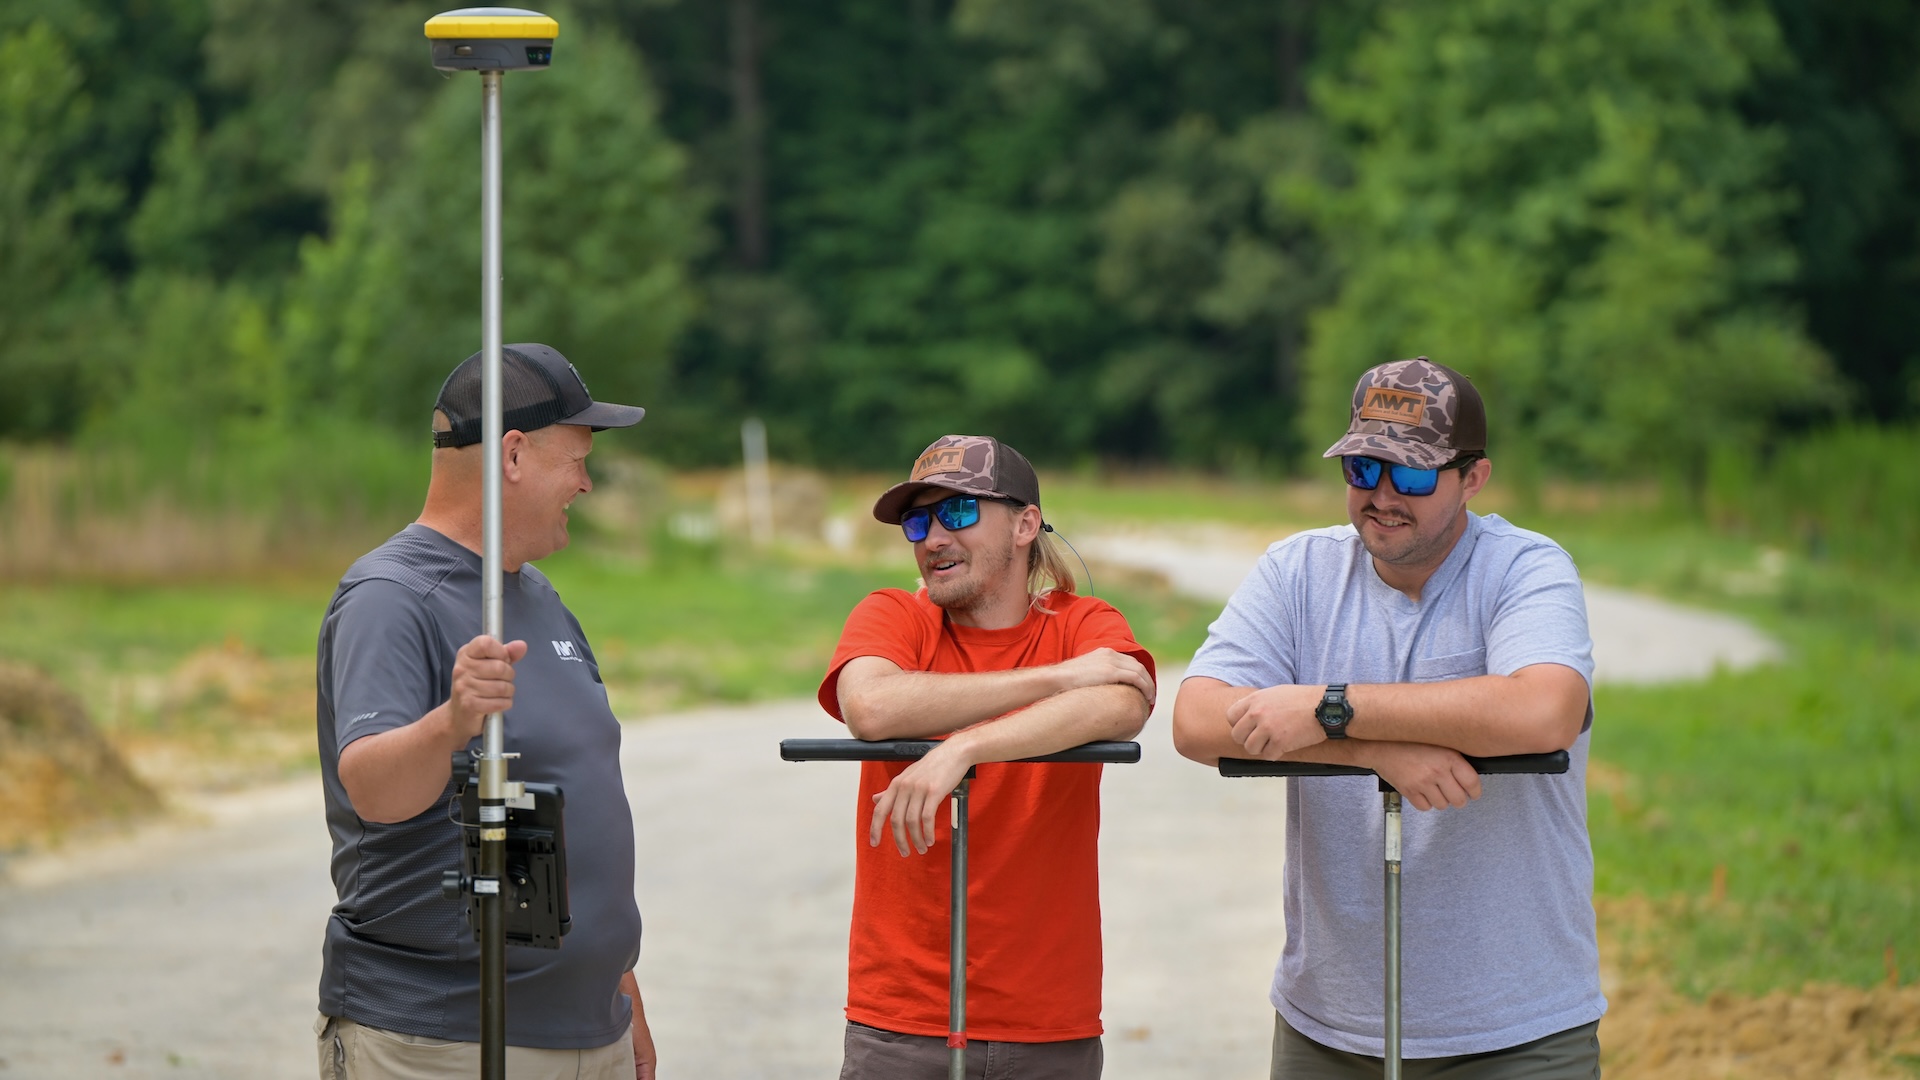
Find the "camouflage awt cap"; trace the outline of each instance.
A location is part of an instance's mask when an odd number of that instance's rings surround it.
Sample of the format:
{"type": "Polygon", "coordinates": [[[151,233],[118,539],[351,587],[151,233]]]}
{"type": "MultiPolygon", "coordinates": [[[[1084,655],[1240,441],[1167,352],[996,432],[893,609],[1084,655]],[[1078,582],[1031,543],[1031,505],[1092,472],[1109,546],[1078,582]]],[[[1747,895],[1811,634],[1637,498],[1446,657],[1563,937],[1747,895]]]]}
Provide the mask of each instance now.
{"type": "Polygon", "coordinates": [[[903,513],[922,491],[936,488],[985,497],[1010,498],[1029,505],[1039,504],[1039,484],[1032,465],[1017,450],[991,437],[949,434],[934,441],[917,457],[908,481],[890,487],[874,504],[873,516],[886,524],[899,524],[903,513]]]}
{"type": "Polygon", "coordinates": [[[1424,356],[1375,366],[1363,374],[1354,389],[1348,433],[1322,454],[1325,459],[1357,454],[1416,468],[1437,468],[1465,454],[1485,452],[1486,422],[1483,402],[1469,378],[1424,356]]]}

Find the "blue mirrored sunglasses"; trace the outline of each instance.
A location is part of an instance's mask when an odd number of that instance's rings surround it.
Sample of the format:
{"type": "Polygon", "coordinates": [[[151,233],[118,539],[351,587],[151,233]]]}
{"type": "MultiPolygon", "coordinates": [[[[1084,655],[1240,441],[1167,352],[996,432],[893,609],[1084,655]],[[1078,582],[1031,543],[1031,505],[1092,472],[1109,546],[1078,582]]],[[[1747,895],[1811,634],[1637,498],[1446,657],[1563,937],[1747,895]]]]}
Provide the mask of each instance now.
{"type": "Polygon", "coordinates": [[[1393,489],[1403,495],[1416,497],[1431,495],[1437,488],[1438,477],[1441,472],[1459,467],[1478,459],[1471,455],[1463,456],[1437,468],[1423,469],[1381,461],[1372,457],[1350,455],[1341,458],[1346,482],[1354,488],[1371,491],[1377,489],[1383,470],[1387,474],[1393,489]]]}
{"type": "MultiPolygon", "coordinates": [[[[907,540],[916,543],[926,539],[933,519],[937,518],[941,525],[950,532],[973,526],[979,521],[981,496],[956,495],[935,503],[906,510],[901,517],[900,525],[907,540]]],[[[1017,500],[986,497],[986,501],[1004,502],[1017,505],[1017,500]]]]}

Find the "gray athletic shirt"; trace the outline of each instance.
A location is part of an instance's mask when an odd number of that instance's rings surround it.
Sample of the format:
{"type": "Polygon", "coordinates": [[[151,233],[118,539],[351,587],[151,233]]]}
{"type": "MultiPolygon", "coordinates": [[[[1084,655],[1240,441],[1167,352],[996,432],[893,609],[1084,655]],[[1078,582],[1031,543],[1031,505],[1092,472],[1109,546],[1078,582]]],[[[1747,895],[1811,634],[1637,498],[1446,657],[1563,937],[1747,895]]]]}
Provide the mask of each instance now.
{"type": "MultiPolygon", "coordinates": [[[[459,829],[447,816],[452,787],[420,816],[397,824],[366,823],[356,815],[337,775],[339,750],[356,739],[410,724],[447,699],[456,651],[481,632],[480,557],[437,532],[415,523],[354,564],[343,578],[323,621],[318,650],[318,737],[338,902],[326,927],[319,1011],[384,1029],[448,1040],[478,1041],[478,947],[461,903],[442,898],[441,873],[462,866],[459,829]]],[[[514,780],[558,784],[564,791],[571,930],[558,950],[511,946],[506,950],[508,1044],[552,1048],[602,1047],[621,1037],[631,1019],[631,1003],[616,985],[638,957],[641,926],[633,891],[634,831],[619,767],[620,733],[585,634],[538,568],[504,574],[504,625],[508,638],[527,641],[528,653],[516,666],[515,706],[505,717],[506,750],[521,754],[509,770],[514,780]]]]}
{"type": "MultiPolygon", "coordinates": [[[[1599,1019],[1607,1007],[1600,988],[1584,791],[1589,734],[1584,731],[1570,750],[1571,767],[1564,776],[1484,776],[1482,797],[1464,808],[1405,812],[1403,830],[1403,1055],[1411,1059],[1478,1053],[1510,1047],[1599,1019]]],[[[1241,685],[1431,682],[1516,671],[1534,663],[1558,663],[1593,677],[1582,584],[1568,555],[1551,540],[1492,516],[1469,515],[1468,529],[1415,602],[1382,581],[1351,525],[1303,532],[1273,545],[1230,600],[1185,674],[1241,685]]],[[[1271,988],[1271,1002],[1295,1029],[1326,1046],[1376,1056],[1383,1055],[1383,813],[1375,779],[1370,777],[1289,779],[1284,911],[1288,934],[1271,988]]]]}

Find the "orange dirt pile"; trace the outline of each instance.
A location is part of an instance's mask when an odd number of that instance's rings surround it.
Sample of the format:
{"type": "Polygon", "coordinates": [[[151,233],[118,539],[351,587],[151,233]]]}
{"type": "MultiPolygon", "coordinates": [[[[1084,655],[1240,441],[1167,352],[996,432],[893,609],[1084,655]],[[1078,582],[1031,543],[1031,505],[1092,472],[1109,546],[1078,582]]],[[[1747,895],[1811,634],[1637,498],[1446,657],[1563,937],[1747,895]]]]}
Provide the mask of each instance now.
{"type": "Polygon", "coordinates": [[[198,650],[165,675],[136,680],[126,694],[118,724],[113,725],[112,740],[136,772],[163,791],[222,791],[278,779],[315,762],[313,661],[309,658],[267,658],[235,641],[198,650]]]}
{"type": "Polygon", "coordinates": [[[32,667],[0,661],[0,763],[4,763],[8,806],[0,816],[0,851],[19,849],[30,842],[90,824],[156,810],[160,804],[154,792],[135,775],[91,723],[80,700],[46,674],[32,667]]]}
{"type": "Polygon", "coordinates": [[[1601,929],[1602,979],[1610,1003],[1600,1031],[1604,1072],[1608,1080],[1896,1080],[1920,1076],[1920,984],[1902,984],[1890,949],[1885,983],[1869,988],[1809,983],[1796,991],[1778,990],[1756,998],[1718,992],[1699,1002],[1672,990],[1663,975],[1658,933],[1663,906],[1640,897],[1596,899],[1601,929]]]}
{"type": "Polygon", "coordinates": [[[1609,1080],[1892,1080],[1920,1075],[1920,984],[1862,988],[1810,984],[1796,993],[1777,991],[1755,999],[1715,993],[1704,1002],[1688,1001],[1649,977],[1626,986],[1609,988],[1610,1009],[1601,1026],[1604,1071],[1609,1080]]]}

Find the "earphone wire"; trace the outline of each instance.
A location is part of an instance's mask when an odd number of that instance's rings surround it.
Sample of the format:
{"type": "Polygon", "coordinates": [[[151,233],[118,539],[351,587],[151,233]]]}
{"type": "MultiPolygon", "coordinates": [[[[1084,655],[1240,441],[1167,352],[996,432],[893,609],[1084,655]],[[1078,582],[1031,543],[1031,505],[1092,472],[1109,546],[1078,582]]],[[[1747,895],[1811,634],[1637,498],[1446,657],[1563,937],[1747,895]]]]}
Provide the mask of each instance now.
{"type": "Polygon", "coordinates": [[[1087,596],[1096,596],[1091,572],[1084,559],[1073,545],[1057,530],[1049,523],[1042,523],[1042,531],[1054,536],[1069,547],[1069,549],[1081,563],[1087,580],[1087,596]]]}

